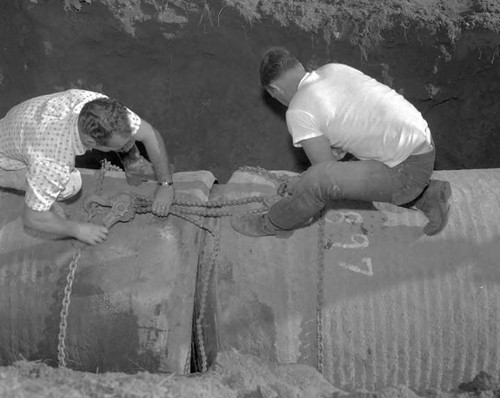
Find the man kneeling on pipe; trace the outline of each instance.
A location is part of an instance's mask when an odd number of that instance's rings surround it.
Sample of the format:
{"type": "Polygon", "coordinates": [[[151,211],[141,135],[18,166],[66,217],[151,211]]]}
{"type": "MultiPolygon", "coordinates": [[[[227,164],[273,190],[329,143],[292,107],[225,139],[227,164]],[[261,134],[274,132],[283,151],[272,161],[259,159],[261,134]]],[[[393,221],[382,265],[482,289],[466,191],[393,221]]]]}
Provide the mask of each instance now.
{"type": "Polygon", "coordinates": [[[25,203],[22,215],[25,225],[36,230],[62,237],[72,237],[89,244],[101,243],[107,238],[108,230],[105,226],[66,219],[63,210],[54,202],[72,197],[80,191],[82,183],[80,174],[75,167],[75,156],[82,155],[89,150],[132,152],[136,161],[135,141],[142,141],[153,165],[158,183],[152,206],[153,214],[167,215],[174,198],[172,175],[164,142],[158,131],[119,102],[102,94],[83,90],[72,89],[65,91],[33,98],[12,108],[0,122],[0,187],[9,188],[25,191],[25,203]]]}
{"type": "Polygon", "coordinates": [[[329,201],[342,199],[387,202],[397,205],[414,206],[427,216],[428,222],[423,232],[430,236],[438,233],[446,226],[449,210],[450,184],[446,181],[430,180],[435,160],[435,147],[426,121],[415,107],[395,91],[353,68],[339,63],[327,64],[311,72],[306,72],[302,64],[285,49],[277,47],[266,51],[260,64],[260,78],[263,88],[274,98],[287,107],[286,121],[294,146],[303,148],[311,163],[311,167],[299,178],[289,195],[271,206],[267,213],[234,215],[230,222],[236,231],[249,236],[265,236],[295,229],[305,225],[311,218],[318,215],[329,201]],[[339,162],[346,153],[353,155],[359,161],[339,162]]]}

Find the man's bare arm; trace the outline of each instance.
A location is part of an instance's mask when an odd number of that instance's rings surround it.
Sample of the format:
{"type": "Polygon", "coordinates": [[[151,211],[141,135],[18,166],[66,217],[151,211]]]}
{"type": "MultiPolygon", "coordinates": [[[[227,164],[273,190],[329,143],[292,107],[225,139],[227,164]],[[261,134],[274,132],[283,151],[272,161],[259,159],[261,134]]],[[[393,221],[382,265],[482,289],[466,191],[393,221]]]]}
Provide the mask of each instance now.
{"type": "Polygon", "coordinates": [[[169,164],[168,154],[163,139],[158,131],[143,119],[139,129],[134,137],[137,141],[141,141],[144,145],[148,155],[154,167],[156,176],[159,182],[172,181],[172,175],[169,164]]]}
{"type": "Polygon", "coordinates": [[[103,226],[61,218],[51,211],[37,211],[30,208],[25,203],[22,217],[25,225],[39,231],[55,234],[61,238],[72,237],[91,245],[103,242],[107,237],[108,229],[103,226]]]}
{"type": "MultiPolygon", "coordinates": [[[[160,183],[173,181],[172,171],[170,169],[168,156],[164,141],[159,132],[146,121],[142,120],[141,125],[134,138],[143,143],[155,170],[157,181],[160,183]]],[[[156,191],[152,206],[153,213],[161,216],[165,216],[169,213],[171,204],[174,200],[175,193],[172,185],[159,185],[156,191]]]]}
{"type": "Polygon", "coordinates": [[[330,141],[324,136],[323,135],[305,140],[299,142],[302,146],[312,165],[328,161],[335,161],[336,159],[333,154],[330,147],[330,141]]]}

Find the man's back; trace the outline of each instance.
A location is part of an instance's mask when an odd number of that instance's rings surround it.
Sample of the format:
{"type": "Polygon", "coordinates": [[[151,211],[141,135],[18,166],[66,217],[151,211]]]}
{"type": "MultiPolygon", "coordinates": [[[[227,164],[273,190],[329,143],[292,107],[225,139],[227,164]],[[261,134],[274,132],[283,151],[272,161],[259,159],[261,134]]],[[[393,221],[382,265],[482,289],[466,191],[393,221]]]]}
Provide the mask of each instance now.
{"type": "Polygon", "coordinates": [[[74,163],[74,157],[84,153],[85,149],[79,138],[77,123],[79,114],[84,104],[97,98],[106,97],[98,93],[82,90],[73,89],[65,91],[36,97],[23,102],[13,107],[0,122],[0,140],[3,144],[0,148],[0,167],[7,169],[19,169],[24,167],[34,160],[39,158],[52,159],[72,167],[74,163]]]}
{"type": "Polygon", "coordinates": [[[295,127],[308,118],[312,118],[312,122],[330,141],[332,146],[341,148],[361,159],[373,159],[381,161],[392,167],[407,158],[417,148],[426,143],[430,144],[431,140],[426,121],[415,107],[394,90],[357,70],[342,64],[328,64],[308,74],[301,81],[297,92],[291,102],[287,112],[287,122],[296,144],[304,137],[300,129],[295,127]]]}

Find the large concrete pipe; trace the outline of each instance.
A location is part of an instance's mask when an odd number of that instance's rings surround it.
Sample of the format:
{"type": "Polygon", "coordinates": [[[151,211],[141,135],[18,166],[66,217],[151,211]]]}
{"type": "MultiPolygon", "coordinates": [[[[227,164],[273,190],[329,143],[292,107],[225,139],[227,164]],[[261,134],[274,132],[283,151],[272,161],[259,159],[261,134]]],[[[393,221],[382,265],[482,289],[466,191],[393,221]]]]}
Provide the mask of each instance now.
{"type": "MultiPolygon", "coordinates": [[[[470,380],[481,370],[496,375],[500,369],[500,169],[489,170],[437,171],[433,178],[450,180],[453,190],[449,224],[441,234],[430,238],[421,233],[426,218],[417,211],[380,203],[366,204],[351,202],[332,204],[325,216],[324,221],[296,231],[287,239],[276,237],[251,238],[234,233],[227,218],[220,220],[220,255],[214,267],[202,260],[201,280],[208,282],[207,304],[196,315],[203,325],[204,352],[209,362],[217,350],[235,348],[272,361],[305,363],[317,367],[330,382],[344,390],[365,388],[372,391],[401,383],[419,391],[431,388],[450,390],[464,380],[470,380]]],[[[272,179],[253,173],[238,171],[226,185],[219,187],[214,199],[222,197],[232,199],[255,194],[266,195],[275,191],[276,186],[272,179]]]]}
{"type": "MultiPolygon", "coordinates": [[[[150,214],[137,214],[131,222],[113,225],[106,243],[84,247],[78,263],[71,293],[65,340],[67,365],[74,369],[93,371],[166,371],[180,373],[189,372],[192,315],[201,232],[199,227],[176,217],[160,218],[150,214]]],[[[68,271],[75,249],[71,240],[54,241],[27,235],[18,216],[24,202],[21,195],[0,190],[0,346],[0,365],[6,365],[23,357],[30,360],[40,359],[56,365],[61,321],[60,315],[68,271]]],[[[176,173],[174,179],[178,200],[205,201],[215,179],[209,171],[176,173]]],[[[144,183],[135,188],[127,185],[123,173],[107,171],[101,195],[110,196],[121,191],[131,191],[149,196],[155,189],[155,183],[144,183]]],[[[95,171],[82,170],[84,195],[72,203],[62,205],[70,217],[85,218],[81,200],[96,189],[95,171]]]]}

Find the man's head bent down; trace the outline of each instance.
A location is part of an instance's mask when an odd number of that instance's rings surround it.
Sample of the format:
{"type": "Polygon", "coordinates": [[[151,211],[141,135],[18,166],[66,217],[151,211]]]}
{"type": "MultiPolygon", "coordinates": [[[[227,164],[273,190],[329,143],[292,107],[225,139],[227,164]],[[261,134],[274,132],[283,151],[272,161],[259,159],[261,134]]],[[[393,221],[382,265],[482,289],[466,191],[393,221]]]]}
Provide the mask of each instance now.
{"type": "Polygon", "coordinates": [[[301,63],[293,56],[289,52],[286,48],[280,47],[271,47],[264,52],[260,67],[260,80],[262,87],[273,97],[287,107],[297,90],[299,82],[306,73],[301,63]]]}
{"type": "Polygon", "coordinates": [[[127,151],[134,144],[134,140],[131,135],[132,131],[128,115],[128,111],[126,107],[115,99],[109,98],[99,98],[85,104],[80,112],[78,120],[78,125],[82,141],[88,148],[104,151],[127,151]]]}

